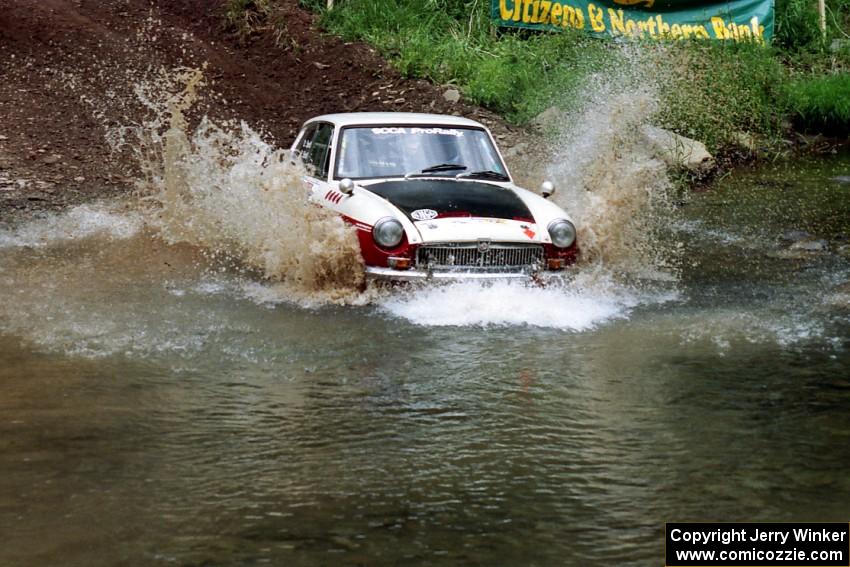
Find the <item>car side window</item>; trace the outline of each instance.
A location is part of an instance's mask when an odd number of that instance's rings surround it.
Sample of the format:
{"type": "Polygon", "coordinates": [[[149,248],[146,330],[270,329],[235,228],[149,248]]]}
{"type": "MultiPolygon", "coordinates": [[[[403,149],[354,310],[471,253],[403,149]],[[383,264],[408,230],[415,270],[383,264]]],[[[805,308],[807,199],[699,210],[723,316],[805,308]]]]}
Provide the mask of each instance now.
{"type": "Polygon", "coordinates": [[[333,135],[333,126],[327,122],[318,124],[309,146],[305,148],[302,154],[302,158],[316,177],[321,178],[327,177],[330,159],[330,148],[333,135]]]}
{"type": "Polygon", "coordinates": [[[317,124],[312,124],[306,128],[303,134],[295,148],[295,157],[305,159],[307,154],[309,151],[312,144],[312,141],[318,126],[317,124]]]}

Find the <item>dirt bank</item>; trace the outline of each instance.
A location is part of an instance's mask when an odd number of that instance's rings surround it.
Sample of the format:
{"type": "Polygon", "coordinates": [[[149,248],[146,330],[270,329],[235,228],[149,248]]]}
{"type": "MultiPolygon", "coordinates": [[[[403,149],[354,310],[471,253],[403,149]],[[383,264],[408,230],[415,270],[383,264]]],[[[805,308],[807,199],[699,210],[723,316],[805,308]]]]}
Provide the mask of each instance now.
{"type": "Polygon", "coordinates": [[[6,221],[34,211],[53,209],[129,190],[135,170],[131,152],[114,152],[106,138],[117,127],[141,123],[148,112],[133,89],[163,68],[207,65],[205,74],[211,84],[195,115],[206,114],[217,120],[244,120],[277,145],[288,146],[304,119],[325,112],[379,110],[450,113],[476,118],[491,126],[501,139],[513,138],[514,132],[495,115],[479,108],[445,100],[442,88],[420,80],[405,80],[369,47],[324,35],[317,28],[312,14],[300,8],[296,0],[284,2],[275,18],[282,26],[262,28],[246,38],[223,24],[224,0],[8,0],[0,13],[0,166],[0,219],[6,221]]]}

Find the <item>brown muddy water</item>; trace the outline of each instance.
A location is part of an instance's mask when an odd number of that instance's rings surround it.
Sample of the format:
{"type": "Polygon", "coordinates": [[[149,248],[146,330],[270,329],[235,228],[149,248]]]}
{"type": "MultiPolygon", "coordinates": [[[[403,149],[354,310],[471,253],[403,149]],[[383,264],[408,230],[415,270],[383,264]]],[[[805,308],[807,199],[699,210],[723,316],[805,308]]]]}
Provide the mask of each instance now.
{"type": "Polygon", "coordinates": [[[850,508],[850,255],[850,154],[735,173],[673,208],[653,237],[656,246],[679,249],[674,277],[644,277],[606,257],[582,267],[564,288],[453,286],[315,298],[220,258],[196,242],[170,243],[137,208],[126,203],[93,204],[0,230],[0,565],[656,565],[662,562],[664,521],[847,521],[850,508]]]}

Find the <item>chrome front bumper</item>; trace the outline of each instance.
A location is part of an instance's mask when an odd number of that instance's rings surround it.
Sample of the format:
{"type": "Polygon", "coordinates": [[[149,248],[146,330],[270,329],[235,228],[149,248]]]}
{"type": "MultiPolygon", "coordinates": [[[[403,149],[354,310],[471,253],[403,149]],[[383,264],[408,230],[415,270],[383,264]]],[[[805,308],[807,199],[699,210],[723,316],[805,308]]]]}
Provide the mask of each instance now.
{"type": "Polygon", "coordinates": [[[567,275],[567,271],[511,272],[507,272],[441,271],[425,271],[413,269],[405,270],[398,270],[387,268],[367,266],[365,270],[367,280],[383,282],[450,282],[473,281],[502,281],[507,280],[545,283],[565,280],[567,275]]]}

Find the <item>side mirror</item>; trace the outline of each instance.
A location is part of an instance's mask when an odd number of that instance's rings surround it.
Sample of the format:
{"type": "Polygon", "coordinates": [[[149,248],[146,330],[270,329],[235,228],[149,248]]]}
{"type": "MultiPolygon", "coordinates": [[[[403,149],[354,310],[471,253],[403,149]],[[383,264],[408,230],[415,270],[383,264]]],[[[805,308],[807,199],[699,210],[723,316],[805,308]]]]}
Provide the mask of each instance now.
{"type": "Polygon", "coordinates": [[[541,184],[541,193],[544,198],[549,198],[555,191],[555,187],[552,182],[547,180],[541,184]]]}
{"type": "Polygon", "coordinates": [[[339,190],[343,193],[347,195],[351,195],[353,191],[354,185],[353,181],[349,178],[343,178],[339,183],[339,190]]]}

